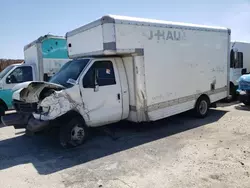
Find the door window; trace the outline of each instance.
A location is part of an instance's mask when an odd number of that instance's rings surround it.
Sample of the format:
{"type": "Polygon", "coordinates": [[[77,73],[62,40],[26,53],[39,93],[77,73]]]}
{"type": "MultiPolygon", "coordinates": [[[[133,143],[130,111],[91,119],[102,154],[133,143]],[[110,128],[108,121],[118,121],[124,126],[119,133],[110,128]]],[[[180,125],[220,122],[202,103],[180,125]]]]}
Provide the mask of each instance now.
{"type": "Polygon", "coordinates": [[[96,61],[91,67],[88,71],[84,77],[83,82],[83,87],[86,88],[94,88],[95,85],[104,86],[111,85],[115,85],[116,83],[114,71],[113,65],[111,61],[96,61]],[[95,78],[96,76],[96,79],[95,78]],[[95,82],[96,81],[96,84],[95,82]]]}
{"type": "Polygon", "coordinates": [[[19,67],[13,70],[13,72],[7,77],[6,82],[8,84],[20,83],[28,81],[32,81],[33,79],[32,71],[32,67],[28,66],[23,66],[25,67],[19,67]]]}

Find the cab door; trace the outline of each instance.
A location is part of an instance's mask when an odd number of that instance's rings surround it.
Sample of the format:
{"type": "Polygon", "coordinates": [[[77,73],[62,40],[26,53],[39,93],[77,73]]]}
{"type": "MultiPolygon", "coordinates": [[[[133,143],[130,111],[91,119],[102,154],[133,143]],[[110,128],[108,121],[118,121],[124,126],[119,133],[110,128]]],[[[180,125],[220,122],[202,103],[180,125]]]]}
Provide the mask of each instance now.
{"type": "Polygon", "coordinates": [[[10,108],[12,107],[12,89],[16,84],[28,81],[32,81],[33,79],[33,67],[28,65],[24,65],[26,66],[18,66],[9,72],[3,80],[3,83],[2,88],[0,91],[0,98],[5,102],[9,109],[10,108]]]}
{"type": "Polygon", "coordinates": [[[90,126],[98,126],[115,122],[120,121],[122,117],[122,104],[121,89],[118,70],[114,59],[94,59],[90,64],[90,65],[82,77],[79,82],[83,104],[89,118],[86,123],[90,126]]]}

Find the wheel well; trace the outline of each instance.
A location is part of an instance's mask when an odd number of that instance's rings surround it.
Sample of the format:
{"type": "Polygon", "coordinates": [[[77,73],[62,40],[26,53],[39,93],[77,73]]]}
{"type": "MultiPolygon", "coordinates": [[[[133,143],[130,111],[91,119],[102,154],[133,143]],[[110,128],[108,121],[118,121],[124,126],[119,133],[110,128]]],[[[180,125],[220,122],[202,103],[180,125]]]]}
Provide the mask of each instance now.
{"type": "Polygon", "coordinates": [[[8,110],[8,107],[5,102],[1,99],[0,100],[0,107],[2,105],[4,107],[5,111],[8,110]]]}
{"type": "Polygon", "coordinates": [[[209,96],[205,94],[203,94],[199,96],[196,101],[195,105],[195,107],[199,99],[204,98],[206,98],[208,101],[210,106],[211,102],[209,96]]]}
{"type": "Polygon", "coordinates": [[[54,120],[59,123],[65,122],[63,123],[70,121],[73,116],[74,118],[77,117],[81,118],[85,125],[85,121],[81,114],[79,112],[72,110],[70,111],[65,114],[61,116],[54,120]]]}

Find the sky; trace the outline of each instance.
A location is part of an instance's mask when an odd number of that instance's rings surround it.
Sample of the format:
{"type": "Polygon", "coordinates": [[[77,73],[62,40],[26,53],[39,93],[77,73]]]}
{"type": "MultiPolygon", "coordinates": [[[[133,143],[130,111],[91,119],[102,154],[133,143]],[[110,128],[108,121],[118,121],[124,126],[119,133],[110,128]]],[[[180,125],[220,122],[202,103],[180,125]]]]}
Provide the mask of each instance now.
{"type": "Polygon", "coordinates": [[[59,0],[2,0],[0,6],[0,58],[4,58],[23,59],[23,47],[27,44],[33,41],[39,37],[49,33],[55,35],[65,36],[66,32],[70,31],[96,19],[104,15],[111,14],[155,19],[207,25],[229,27],[232,31],[232,41],[243,41],[250,42],[250,0],[209,0],[206,4],[204,0],[127,0],[123,1],[111,0],[59,0]]]}

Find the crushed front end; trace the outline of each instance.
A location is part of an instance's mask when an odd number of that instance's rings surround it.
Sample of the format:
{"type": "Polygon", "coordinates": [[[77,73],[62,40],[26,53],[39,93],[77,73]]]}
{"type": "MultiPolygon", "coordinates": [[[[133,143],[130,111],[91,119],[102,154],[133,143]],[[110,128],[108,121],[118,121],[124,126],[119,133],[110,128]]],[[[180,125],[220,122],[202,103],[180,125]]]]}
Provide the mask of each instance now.
{"type": "Polygon", "coordinates": [[[16,114],[9,114],[2,117],[2,121],[5,126],[14,126],[16,129],[21,128],[25,128],[31,132],[38,132],[46,128],[50,124],[50,120],[54,120],[65,112],[71,107],[69,104],[69,100],[62,100],[66,98],[63,91],[64,87],[59,85],[45,82],[28,82],[30,83],[22,84],[22,88],[18,87],[12,89],[14,90],[13,97],[13,105],[16,111],[16,114]]]}

